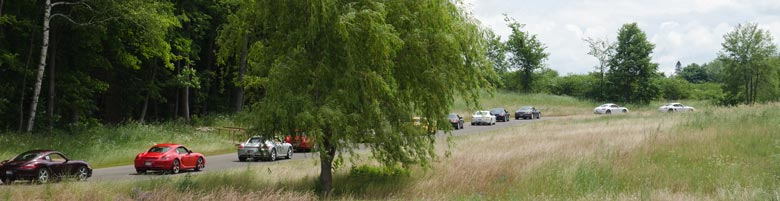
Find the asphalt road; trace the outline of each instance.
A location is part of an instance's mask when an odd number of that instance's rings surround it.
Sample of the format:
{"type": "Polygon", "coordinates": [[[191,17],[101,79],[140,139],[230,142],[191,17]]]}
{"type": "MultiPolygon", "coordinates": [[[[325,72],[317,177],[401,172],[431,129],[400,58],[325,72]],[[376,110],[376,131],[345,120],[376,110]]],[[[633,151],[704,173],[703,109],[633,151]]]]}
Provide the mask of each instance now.
{"type": "MultiPolygon", "coordinates": [[[[216,171],[249,166],[263,166],[272,165],[275,163],[281,163],[292,160],[299,160],[310,159],[318,155],[314,153],[301,153],[295,152],[292,159],[279,159],[275,161],[243,162],[238,161],[236,153],[218,155],[206,156],[206,166],[204,170],[197,172],[183,171],[184,173],[199,174],[203,172],[216,171]]],[[[102,168],[93,170],[93,176],[88,180],[93,181],[122,180],[158,178],[162,176],[169,176],[159,172],[152,172],[145,174],[136,174],[135,170],[133,165],[102,168]]],[[[517,120],[513,119],[508,122],[498,122],[494,125],[490,126],[485,125],[481,126],[471,126],[469,122],[466,122],[463,129],[453,131],[453,136],[473,134],[500,129],[500,128],[511,127],[526,124],[543,120],[555,119],[555,117],[544,117],[539,120],[517,120]]],[[[441,130],[436,135],[441,138],[446,136],[441,130]]],[[[229,147],[234,145],[225,145],[229,147]]]]}

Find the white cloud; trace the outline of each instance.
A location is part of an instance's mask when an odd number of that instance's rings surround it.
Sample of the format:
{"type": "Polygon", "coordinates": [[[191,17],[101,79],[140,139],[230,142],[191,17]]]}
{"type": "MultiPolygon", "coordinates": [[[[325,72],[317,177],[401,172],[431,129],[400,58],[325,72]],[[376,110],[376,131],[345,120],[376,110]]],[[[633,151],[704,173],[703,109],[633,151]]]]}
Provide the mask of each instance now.
{"type": "Polygon", "coordinates": [[[716,57],[725,33],[732,30],[735,24],[749,22],[757,22],[762,28],[770,30],[777,43],[780,37],[780,0],[641,0],[635,1],[613,0],[582,0],[536,1],[470,0],[466,0],[472,7],[473,13],[486,26],[491,28],[505,39],[510,33],[501,15],[505,13],[526,25],[526,30],[537,35],[540,40],[548,46],[547,52],[551,54],[547,65],[563,74],[574,73],[585,73],[592,71],[597,61],[587,54],[587,47],[582,38],[587,37],[606,38],[612,41],[616,40],[617,30],[625,23],[637,22],[639,26],[656,46],[653,56],[653,61],[659,63],[659,69],[669,74],[678,60],[683,64],[708,62],[716,57]]]}

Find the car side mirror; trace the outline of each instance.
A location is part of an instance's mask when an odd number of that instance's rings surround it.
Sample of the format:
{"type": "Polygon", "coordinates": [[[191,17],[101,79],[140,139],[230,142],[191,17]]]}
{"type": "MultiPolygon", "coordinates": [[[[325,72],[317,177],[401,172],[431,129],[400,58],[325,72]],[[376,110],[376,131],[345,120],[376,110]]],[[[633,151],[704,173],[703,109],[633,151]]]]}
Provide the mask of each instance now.
{"type": "Polygon", "coordinates": [[[188,150],[188,154],[190,154],[194,152],[192,150],[188,150]]]}

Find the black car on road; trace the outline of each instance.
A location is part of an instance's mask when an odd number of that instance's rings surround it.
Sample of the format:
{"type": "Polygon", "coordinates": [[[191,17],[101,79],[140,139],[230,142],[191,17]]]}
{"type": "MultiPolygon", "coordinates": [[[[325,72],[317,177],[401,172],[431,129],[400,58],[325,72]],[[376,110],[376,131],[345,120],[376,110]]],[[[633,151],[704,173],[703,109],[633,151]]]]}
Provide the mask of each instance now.
{"type": "Polygon", "coordinates": [[[494,108],[490,110],[490,114],[495,116],[496,117],[496,121],[507,122],[511,119],[511,115],[510,114],[506,109],[502,108],[494,108]]]}
{"type": "Polygon", "coordinates": [[[455,130],[462,129],[464,128],[464,122],[463,118],[459,114],[453,113],[452,113],[448,115],[448,119],[450,123],[454,126],[455,130]]]}
{"type": "Polygon", "coordinates": [[[535,119],[533,118],[539,119],[541,116],[541,112],[534,107],[532,106],[524,106],[516,111],[515,114],[515,119],[521,119],[519,118],[528,119],[535,119]]]}

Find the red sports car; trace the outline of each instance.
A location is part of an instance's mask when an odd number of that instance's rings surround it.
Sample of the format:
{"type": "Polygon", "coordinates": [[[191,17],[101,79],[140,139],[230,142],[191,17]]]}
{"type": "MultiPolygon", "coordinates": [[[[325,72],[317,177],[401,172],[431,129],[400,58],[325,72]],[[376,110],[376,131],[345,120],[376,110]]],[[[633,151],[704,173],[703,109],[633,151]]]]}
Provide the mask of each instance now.
{"type": "Polygon", "coordinates": [[[292,144],[294,150],[299,151],[310,151],[313,149],[313,145],[314,145],[313,139],[309,138],[306,134],[302,133],[298,133],[292,136],[288,134],[285,138],[285,142],[292,144]]]}
{"type": "Polygon", "coordinates": [[[182,145],[178,144],[158,144],[153,146],[147,151],[137,155],[134,162],[135,168],[137,173],[142,174],[149,170],[153,170],[166,171],[172,174],[177,174],[182,170],[191,169],[195,171],[199,171],[205,168],[205,157],[200,153],[196,153],[182,145]]]}

